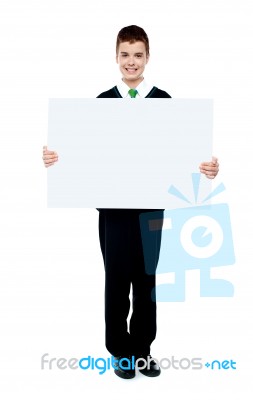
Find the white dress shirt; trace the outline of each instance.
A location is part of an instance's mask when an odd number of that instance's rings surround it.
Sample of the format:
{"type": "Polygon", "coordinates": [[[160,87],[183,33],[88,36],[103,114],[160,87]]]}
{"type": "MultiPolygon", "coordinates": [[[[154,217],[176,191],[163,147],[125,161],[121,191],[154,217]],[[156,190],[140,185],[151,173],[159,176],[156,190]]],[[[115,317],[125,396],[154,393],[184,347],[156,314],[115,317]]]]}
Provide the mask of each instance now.
{"type": "MultiPolygon", "coordinates": [[[[138,92],[136,96],[136,98],[145,98],[152,89],[154,87],[147,83],[145,79],[143,79],[141,83],[135,88],[138,92]]],[[[131,98],[131,97],[128,92],[130,88],[123,80],[122,80],[118,83],[117,88],[120,94],[123,98],[131,98]]]]}

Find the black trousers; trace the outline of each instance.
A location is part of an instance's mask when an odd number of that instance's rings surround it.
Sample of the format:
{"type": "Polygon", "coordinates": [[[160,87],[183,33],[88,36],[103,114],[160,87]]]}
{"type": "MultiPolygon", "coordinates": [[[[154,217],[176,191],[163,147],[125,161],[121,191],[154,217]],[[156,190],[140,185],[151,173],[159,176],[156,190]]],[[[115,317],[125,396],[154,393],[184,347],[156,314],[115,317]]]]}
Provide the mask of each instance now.
{"type": "MultiPolygon", "coordinates": [[[[113,356],[140,355],[146,355],[150,354],[150,347],[156,335],[155,269],[158,263],[161,239],[161,230],[157,230],[156,234],[152,236],[154,242],[152,246],[153,251],[152,258],[154,262],[153,274],[146,274],[144,259],[139,216],[147,210],[127,209],[100,209],[99,213],[99,232],[100,244],[105,266],[105,340],[107,349],[113,356]],[[129,315],[131,304],[132,306],[132,312],[129,325],[127,320],[129,315]],[[129,297],[132,284],[132,305],[129,297]]],[[[164,217],[162,209],[159,213],[161,219],[164,217]]]]}

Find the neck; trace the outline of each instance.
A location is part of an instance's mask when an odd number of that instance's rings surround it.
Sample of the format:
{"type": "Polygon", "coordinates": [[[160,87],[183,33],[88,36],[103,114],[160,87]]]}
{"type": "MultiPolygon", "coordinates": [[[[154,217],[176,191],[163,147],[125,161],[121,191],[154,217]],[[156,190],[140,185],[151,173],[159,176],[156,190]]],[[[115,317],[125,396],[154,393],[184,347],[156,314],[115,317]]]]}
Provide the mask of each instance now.
{"type": "Polygon", "coordinates": [[[122,78],[123,82],[131,89],[135,89],[143,80],[144,78],[142,77],[134,81],[128,80],[124,78],[122,78]]]}

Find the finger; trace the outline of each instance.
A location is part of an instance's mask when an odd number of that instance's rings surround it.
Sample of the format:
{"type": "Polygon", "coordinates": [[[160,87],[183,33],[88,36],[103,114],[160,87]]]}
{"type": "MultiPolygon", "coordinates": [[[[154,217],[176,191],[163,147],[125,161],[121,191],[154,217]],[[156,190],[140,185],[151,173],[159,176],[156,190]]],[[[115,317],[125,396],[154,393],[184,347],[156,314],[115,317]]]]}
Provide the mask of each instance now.
{"type": "Polygon", "coordinates": [[[47,168],[55,164],[56,163],[47,163],[49,164],[45,164],[46,169],[47,168]]]}
{"type": "Polygon", "coordinates": [[[200,168],[200,172],[210,179],[212,179],[218,174],[218,170],[216,169],[212,171],[212,170],[207,171],[207,170],[200,168]]]}
{"type": "Polygon", "coordinates": [[[218,160],[218,158],[213,156],[212,157],[212,162],[213,164],[217,164],[218,160]]]}
{"type": "Polygon", "coordinates": [[[46,155],[56,155],[57,157],[57,153],[54,151],[45,150],[44,152],[43,150],[43,154],[46,155]]]}
{"type": "Polygon", "coordinates": [[[200,164],[200,168],[202,166],[210,166],[219,165],[218,163],[218,159],[216,157],[212,157],[212,161],[207,162],[203,162],[200,164]]]}
{"type": "Polygon", "coordinates": [[[213,172],[217,171],[217,167],[215,166],[203,166],[205,167],[201,167],[201,171],[202,170],[205,172],[213,172]]]}
{"type": "Polygon", "coordinates": [[[45,159],[43,160],[48,159],[58,159],[58,155],[55,153],[51,154],[45,153],[47,154],[43,154],[42,159],[45,159]]]}
{"type": "Polygon", "coordinates": [[[54,155],[46,154],[42,156],[42,159],[45,160],[58,160],[58,155],[52,154],[54,155]]]}
{"type": "Polygon", "coordinates": [[[205,176],[209,179],[214,179],[216,175],[216,173],[212,173],[208,172],[210,173],[205,173],[205,176]]]}
{"type": "Polygon", "coordinates": [[[200,167],[211,166],[214,164],[211,162],[202,162],[200,165],[200,167]]]}
{"type": "Polygon", "coordinates": [[[44,165],[46,166],[50,164],[53,164],[59,160],[49,159],[51,160],[44,160],[44,165]]]}

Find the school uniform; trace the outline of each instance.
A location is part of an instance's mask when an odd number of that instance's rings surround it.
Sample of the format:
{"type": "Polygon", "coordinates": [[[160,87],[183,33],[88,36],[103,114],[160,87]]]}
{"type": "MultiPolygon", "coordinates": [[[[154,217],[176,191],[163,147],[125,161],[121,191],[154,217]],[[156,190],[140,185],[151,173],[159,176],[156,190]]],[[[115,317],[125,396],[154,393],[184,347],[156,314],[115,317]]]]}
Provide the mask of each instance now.
{"type": "MultiPolygon", "coordinates": [[[[99,239],[105,267],[105,341],[107,350],[115,357],[131,355],[149,355],[151,345],[156,335],[156,312],[155,289],[155,272],[159,257],[161,237],[161,231],[157,231],[153,244],[154,252],[152,256],[154,262],[152,274],[147,274],[145,268],[141,235],[139,217],[141,213],[155,211],[144,209],[99,209],[99,239]],[[128,330],[128,317],[131,306],[129,296],[132,284],[132,313],[130,317],[128,330]]],[[[169,94],[143,80],[136,88],[138,92],[136,98],[130,101],[136,101],[140,98],[171,98],[169,94]]],[[[100,94],[97,98],[129,98],[129,87],[121,80],[118,85],[100,94]]],[[[159,219],[163,219],[163,210],[159,210],[159,219]]]]}

